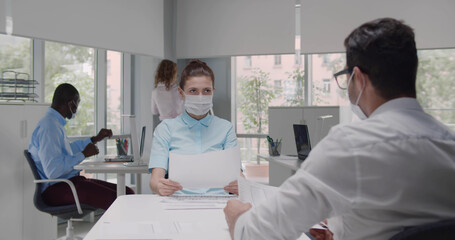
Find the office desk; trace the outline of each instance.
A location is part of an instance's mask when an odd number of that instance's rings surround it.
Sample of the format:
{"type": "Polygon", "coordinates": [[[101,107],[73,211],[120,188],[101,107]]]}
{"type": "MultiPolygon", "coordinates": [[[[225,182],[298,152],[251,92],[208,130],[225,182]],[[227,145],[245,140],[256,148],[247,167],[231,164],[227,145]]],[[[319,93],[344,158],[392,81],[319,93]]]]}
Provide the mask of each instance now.
{"type": "Polygon", "coordinates": [[[165,210],[160,202],[163,197],[156,195],[125,195],[117,198],[114,202],[93,227],[86,236],[84,240],[107,239],[216,239],[221,240],[230,238],[227,224],[224,216],[223,209],[207,209],[185,210],[165,210]],[[150,229],[151,229],[157,233],[150,233],[150,229]],[[118,230],[115,226],[121,226],[118,230]],[[148,230],[149,233],[143,233],[148,230]]]}
{"type": "Polygon", "coordinates": [[[279,186],[287,179],[291,176],[295,174],[300,167],[302,161],[295,157],[283,155],[281,156],[277,156],[259,155],[259,157],[264,159],[269,162],[269,185],[274,186],[279,186]]]}
{"type": "Polygon", "coordinates": [[[126,166],[122,163],[104,162],[104,156],[100,156],[93,160],[85,160],[80,163],[73,168],[79,170],[85,170],[86,173],[117,173],[117,196],[125,195],[125,173],[136,173],[136,189],[137,193],[140,193],[141,185],[141,180],[140,173],[148,173],[148,165],[130,166],[126,166]]]}
{"type": "MultiPolygon", "coordinates": [[[[125,195],[117,198],[114,202],[92,228],[85,237],[84,240],[106,239],[167,239],[180,240],[195,239],[202,240],[206,239],[229,240],[230,236],[223,209],[203,209],[181,210],[166,210],[160,202],[164,198],[157,195],[125,195]]],[[[310,240],[304,233],[297,240],[310,240]]]]}

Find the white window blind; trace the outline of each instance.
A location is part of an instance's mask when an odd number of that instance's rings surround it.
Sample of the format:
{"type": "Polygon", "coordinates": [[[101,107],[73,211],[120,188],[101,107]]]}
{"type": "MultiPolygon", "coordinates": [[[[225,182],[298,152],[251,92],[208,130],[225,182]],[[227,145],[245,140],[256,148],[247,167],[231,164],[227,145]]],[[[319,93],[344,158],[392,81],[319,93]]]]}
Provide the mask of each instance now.
{"type": "Polygon", "coordinates": [[[177,58],[191,58],[261,54],[276,54],[293,53],[295,49],[295,0],[181,0],[177,0],[176,21],[177,28],[176,35],[176,48],[177,58]]]}
{"type": "Polygon", "coordinates": [[[414,29],[416,37],[417,48],[421,49],[440,48],[450,48],[455,47],[455,31],[452,30],[455,22],[455,1],[447,0],[384,0],[380,1],[374,0],[346,0],[342,1],[336,0],[302,0],[301,11],[301,45],[302,53],[320,53],[345,52],[344,40],[352,30],[364,23],[378,18],[387,17],[392,17],[403,21],[414,29]]]}
{"type": "MultiPolygon", "coordinates": [[[[161,57],[164,55],[163,23],[163,0],[137,0],[133,1],[111,0],[79,0],[75,1],[67,0],[13,0],[11,4],[11,13],[13,20],[13,35],[29,37],[86,46],[161,57]]],[[[5,34],[5,11],[3,10],[7,0],[0,0],[0,32],[5,34]]]]}

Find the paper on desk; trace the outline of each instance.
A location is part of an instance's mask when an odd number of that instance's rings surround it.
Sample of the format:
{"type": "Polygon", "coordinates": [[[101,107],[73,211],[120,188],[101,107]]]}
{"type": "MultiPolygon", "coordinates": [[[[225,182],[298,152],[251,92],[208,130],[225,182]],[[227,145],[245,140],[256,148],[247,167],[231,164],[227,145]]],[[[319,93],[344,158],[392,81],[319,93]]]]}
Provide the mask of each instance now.
{"type": "Polygon", "coordinates": [[[136,235],[141,236],[148,236],[161,233],[163,232],[161,226],[160,222],[103,222],[101,228],[103,235],[108,236],[132,236],[136,235]]]}
{"type": "Polygon", "coordinates": [[[160,202],[165,210],[184,210],[207,209],[223,209],[226,205],[227,201],[230,199],[237,198],[237,195],[222,195],[214,196],[200,195],[196,195],[192,196],[188,195],[181,196],[177,195],[177,196],[162,197],[160,202]]]}
{"type": "Polygon", "coordinates": [[[169,179],[179,182],[183,188],[222,188],[229,184],[229,182],[236,180],[240,173],[240,148],[237,146],[226,150],[214,151],[201,154],[184,155],[171,152],[169,154],[169,179]]]}
{"type": "Polygon", "coordinates": [[[141,238],[148,237],[166,236],[176,234],[185,234],[192,233],[203,230],[203,224],[198,222],[183,222],[179,221],[167,222],[109,222],[107,221],[102,223],[101,231],[104,236],[127,237],[141,238]]]}
{"type": "Polygon", "coordinates": [[[271,186],[257,183],[250,181],[243,177],[239,177],[238,179],[239,195],[239,200],[243,202],[248,202],[250,203],[254,206],[256,206],[270,198],[276,194],[279,188],[271,186]]]}

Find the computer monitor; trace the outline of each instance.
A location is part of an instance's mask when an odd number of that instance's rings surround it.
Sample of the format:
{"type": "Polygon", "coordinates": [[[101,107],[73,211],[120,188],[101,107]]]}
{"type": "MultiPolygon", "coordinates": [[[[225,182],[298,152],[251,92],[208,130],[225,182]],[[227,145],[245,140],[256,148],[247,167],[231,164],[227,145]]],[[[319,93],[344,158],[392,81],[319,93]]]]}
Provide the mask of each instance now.
{"type": "Polygon", "coordinates": [[[293,125],[295,140],[297,152],[297,156],[299,160],[305,160],[309,154],[311,150],[310,138],[307,125],[299,124],[295,124],[293,125]]]}
{"type": "Polygon", "coordinates": [[[140,155],[142,158],[144,147],[145,138],[146,130],[146,126],[144,126],[143,125],[142,130],[140,145],[140,155]]]}

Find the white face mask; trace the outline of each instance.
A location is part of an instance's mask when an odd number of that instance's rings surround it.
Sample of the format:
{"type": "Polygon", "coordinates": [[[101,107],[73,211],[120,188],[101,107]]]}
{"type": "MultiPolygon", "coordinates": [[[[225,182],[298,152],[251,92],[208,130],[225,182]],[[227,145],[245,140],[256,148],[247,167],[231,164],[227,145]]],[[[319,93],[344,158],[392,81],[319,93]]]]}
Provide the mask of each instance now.
{"type": "Polygon", "coordinates": [[[207,113],[213,106],[212,100],[213,96],[214,95],[189,95],[185,94],[185,101],[184,105],[187,112],[193,114],[197,116],[201,116],[207,113]]]}
{"type": "MultiPolygon", "coordinates": [[[[354,105],[351,101],[350,104],[351,109],[356,116],[361,120],[364,120],[368,118],[359,106],[358,103],[359,105],[360,98],[364,90],[365,86],[365,80],[362,76],[363,84],[363,86],[356,100],[355,104],[354,105]]],[[[349,86],[354,75],[354,72],[353,72],[350,77],[348,81],[348,87],[347,85],[348,91],[348,97],[350,100],[349,93],[349,86]]]]}
{"type": "MultiPolygon", "coordinates": [[[[76,117],[77,111],[76,109],[76,112],[73,112],[71,106],[69,106],[70,111],[71,113],[71,117],[68,119],[70,120],[74,119],[76,117]]],[[[76,106],[75,102],[73,100],[73,104],[76,106]]]]}

